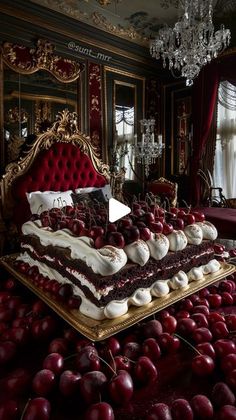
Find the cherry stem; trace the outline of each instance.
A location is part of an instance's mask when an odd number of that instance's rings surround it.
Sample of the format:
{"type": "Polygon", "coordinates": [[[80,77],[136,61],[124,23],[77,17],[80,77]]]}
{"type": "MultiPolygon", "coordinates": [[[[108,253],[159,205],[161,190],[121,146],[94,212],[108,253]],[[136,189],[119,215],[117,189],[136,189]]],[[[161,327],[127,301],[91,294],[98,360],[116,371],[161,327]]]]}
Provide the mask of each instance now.
{"type": "Polygon", "coordinates": [[[44,208],[43,207],[42,203],[38,208],[37,210],[37,214],[40,214],[41,213],[40,209],[44,208]]]}
{"type": "Polygon", "coordinates": [[[175,336],[184,342],[198,354],[201,355],[202,353],[194,347],[191,343],[181,336],[179,334],[175,333],[174,332],[174,336],[175,336]]]}
{"type": "Polygon", "coordinates": [[[57,198],[57,200],[59,209],[61,205],[62,208],[63,205],[61,197],[57,198]]]}
{"type": "Polygon", "coordinates": [[[66,361],[78,355],[78,353],[74,353],[64,358],[64,361],[66,361]]]}
{"type": "Polygon", "coordinates": [[[170,201],[168,197],[165,198],[165,199],[167,203],[167,207],[169,212],[170,212],[170,201]]]}
{"type": "Polygon", "coordinates": [[[109,217],[108,213],[106,213],[106,218],[105,231],[106,235],[108,230],[109,217]]]}
{"type": "Polygon", "coordinates": [[[62,204],[63,202],[64,204],[62,208],[64,216],[66,216],[66,208],[67,204],[66,200],[62,200],[62,204]]]}
{"type": "Polygon", "coordinates": [[[91,230],[92,220],[91,212],[90,208],[88,208],[89,220],[89,230],[91,230]]]}
{"type": "Polygon", "coordinates": [[[183,204],[184,203],[188,210],[188,214],[189,213],[191,209],[191,205],[189,206],[185,200],[182,200],[183,204]]]}
{"type": "Polygon", "coordinates": [[[25,405],[21,415],[20,420],[23,420],[24,418],[24,416],[28,407],[29,403],[31,400],[31,398],[29,398],[25,405]]]}
{"type": "MultiPolygon", "coordinates": [[[[96,355],[100,360],[110,368],[114,375],[115,377],[117,374],[117,372],[110,366],[108,362],[106,362],[106,360],[101,357],[102,356],[96,355]]],[[[112,356],[112,360],[114,361],[113,354],[112,356]]],[[[110,349],[109,352],[111,352],[110,349]]],[[[115,365],[115,362],[114,363],[115,365]]]]}
{"type": "Polygon", "coordinates": [[[115,368],[115,374],[117,374],[116,366],[115,362],[114,357],[111,350],[109,348],[109,353],[115,368]]]}

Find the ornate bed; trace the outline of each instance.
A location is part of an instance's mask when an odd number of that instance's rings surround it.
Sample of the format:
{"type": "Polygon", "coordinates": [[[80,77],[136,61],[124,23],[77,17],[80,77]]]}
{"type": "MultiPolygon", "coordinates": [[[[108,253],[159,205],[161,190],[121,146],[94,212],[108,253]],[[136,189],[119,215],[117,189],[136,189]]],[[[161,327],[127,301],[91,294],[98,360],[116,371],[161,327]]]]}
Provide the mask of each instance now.
{"type": "Polygon", "coordinates": [[[6,250],[14,250],[16,240],[22,224],[31,217],[30,207],[25,193],[36,191],[64,191],[87,187],[101,187],[113,180],[114,182],[114,177],[110,177],[109,167],[101,161],[95,148],[91,143],[90,138],[81,133],[78,129],[76,114],[65,110],[57,116],[58,118],[51,129],[38,136],[36,140],[24,156],[17,162],[12,163],[8,165],[0,183],[1,193],[1,249],[2,253],[6,250]]]}

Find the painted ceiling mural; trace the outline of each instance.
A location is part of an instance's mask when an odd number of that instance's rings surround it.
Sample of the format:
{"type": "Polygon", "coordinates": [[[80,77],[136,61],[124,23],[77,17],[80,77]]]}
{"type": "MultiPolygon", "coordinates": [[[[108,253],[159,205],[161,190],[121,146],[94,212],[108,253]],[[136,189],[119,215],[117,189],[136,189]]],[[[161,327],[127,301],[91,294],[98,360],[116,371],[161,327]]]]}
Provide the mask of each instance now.
{"type": "MultiPolygon", "coordinates": [[[[30,0],[33,2],[54,10],[94,26],[101,28],[101,29],[134,42],[148,46],[149,39],[155,36],[164,23],[172,27],[182,14],[178,8],[179,4],[182,0],[30,0]]],[[[218,19],[227,26],[228,22],[235,20],[236,16],[236,0],[214,0],[214,16],[218,25],[218,19]]]]}

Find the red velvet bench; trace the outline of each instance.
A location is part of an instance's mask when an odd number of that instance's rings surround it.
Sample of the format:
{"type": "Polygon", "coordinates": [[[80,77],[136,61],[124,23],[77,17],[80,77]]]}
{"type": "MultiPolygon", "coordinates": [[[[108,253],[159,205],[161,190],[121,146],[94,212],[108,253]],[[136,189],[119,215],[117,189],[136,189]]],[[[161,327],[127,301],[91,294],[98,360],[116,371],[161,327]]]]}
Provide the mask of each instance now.
{"type": "Polygon", "coordinates": [[[213,223],[217,229],[219,238],[222,238],[236,240],[236,209],[232,208],[205,207],[201,208],[197,209],[200,210],[205,214],[207,220],[213,223]]]}

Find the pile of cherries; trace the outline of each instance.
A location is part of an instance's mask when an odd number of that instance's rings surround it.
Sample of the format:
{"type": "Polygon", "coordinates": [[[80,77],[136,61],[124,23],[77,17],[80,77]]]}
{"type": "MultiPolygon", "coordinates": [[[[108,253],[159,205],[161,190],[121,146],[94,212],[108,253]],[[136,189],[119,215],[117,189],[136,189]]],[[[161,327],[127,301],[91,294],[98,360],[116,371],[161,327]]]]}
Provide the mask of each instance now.
{"type": "Polygon", "coordinates": [[[20,261],[22,260],[18,260],[14,262],[14,267],[20,272],[24,275],[38,288],[42,290],[51,296],[55,300],[60,303],[65,304],[67,308],[72,309],[78,309],[81,304],[81,298],[77,295],[75,295],[73,289],[72,284],[66,283],[62,284],[55,279],[51,279],[47,276],[40,273],[36,265],[31,266],[26,262],[20,261]]]}
{"type": "Polygon", "coordinates": [[[169,211],[165,210],[149,200],[140,200],[132,203],[132,212],[127,216],[114,223],[108,223],[108,210],[106,206],[100,203],[95,203],[93,207],[89,207],[82,203],[75,206],[65,206],[61,208],[54,208],[44,211],[39,215],[32,215],[33,220],[41,218],[42,226],[52,228],[54,231],[65,228],[70,230],[76,236],[84,236],[91,237],[94,241],[94,246],[99,249],[105,245],[111,245],[120,248],[139,239],[148,240],[151,238],[151,232],[156,233],[170,234],[174,229],[179,230],[183,230],[185,226],[199,221],[201,222],[205,220],[205,215],[201,212],[180,209],[176,207],[170,207],[169,211]]]}
{"type": "Polygon", "coordinates": [[[50,419],[65,420],[111,420],[115,419],[176,420],[208,419],[227,420],[236,419],[236,314],[234,310],[236,299],[236,275],[231,275],[216,285],[210,286],[157,313],[155,319],[147,319],[129,329],[98,343],[92,342],[70,327],[56,316],[42,301],[35,298],[12,278],[5,276],[0,283],[0,420],[46,420],[50,419]],[[164,392],[177,384],[167,399],[164,392]]]}

